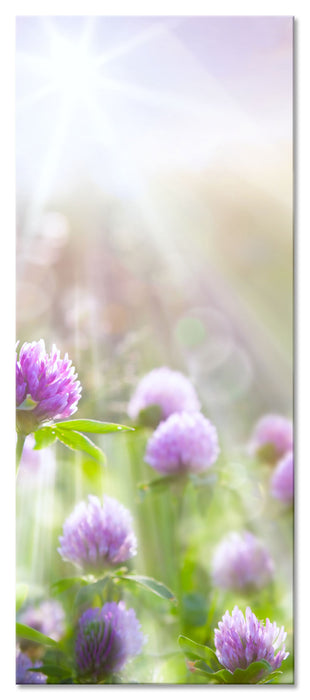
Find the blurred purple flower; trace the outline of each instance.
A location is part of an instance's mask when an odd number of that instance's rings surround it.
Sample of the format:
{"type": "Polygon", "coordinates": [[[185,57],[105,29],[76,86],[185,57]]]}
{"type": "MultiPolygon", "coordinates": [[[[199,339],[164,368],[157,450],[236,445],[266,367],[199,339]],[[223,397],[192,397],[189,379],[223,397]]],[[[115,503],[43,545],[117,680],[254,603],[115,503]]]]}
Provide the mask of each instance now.
{"type": "Polygon", "coordinates": [[[19,359],[16,358],[16,403],[18,408],[28,396],[35,404],[31,410],[19,411],[20,433],[26,425],[26,433],[33,432],[40,423],[47,420],[63,419],[71,415],[76,411],[81,392],[80,382],[76,378],[75,370],[66,353],[64,359],[60,359],[60,354],[55,345],[53,345],[51,355],[46,354],[44,341],[24,343],[19,354],[19,359]]]}
{"type": "Polygon", "coordinates": [[[40,668],[43,662],[37,661],[33,662],[27,655],[23,653],[19,650],[17,650],[16,655],[16,684],[45,684],[47,680],[46,676],[40,672],[28,671],[29,668],[40,668]]]}
{"type": "Polygon", "coordinates": [[[200,410],[200,404],[194,388],[188,378],[181,373],[170,369],[166,367],[160,367],[153,370],[143,377],[129,403],[128,408],[128,414],[132,420],[137,420],[139,416],[140,411],[154,405],[160,406],[161,412],[161,419],[165,419],[174,413],[184,411],[191,412],[200,410]]]}
{"type": "Polygon", "coordinates": [[[145,460],[151,467],[160,472],[166,474],[189,471],[194,472],[200,472],[205,470],[215,462],[219,453],[219,448],[216,428],[199,412],[188,413],[183,412],[173,414],[165,421],[159,425],[149,440],[147,446],[145,460]]]}
{"type": "Polygon", "coordinates": [[[274,564],[268,552],[262,543],[251,533],[246,531],[242,535],[236,532],[232,532],[220,542],[215,551],[212,562],[212,576],[214,585],[224,589],[233,589],[240,590],[250,588],[260,589],[270,581],[273,575],[274,569],[274,564]]]}
{"type": "Polygon", "coordinates": [[[215,629],[215,645],[217,658],[221,664],[233,673],[237,668],[245,669],[254,661],[266,660],[271,665],[273,670],[279,668],[282,662],[290,654],[285,649],[284,641],[287,637],[282,626],[280,630],[275,623],[271,623],[267,617],[265,625],[259,621],[248,606],[245,617],[236,605],[230,616],[227,610],[222,619],[218,624],[218,629],[215,629]],[[280,647],[279,651],[275,651],[280,647]]]}
{"type": "Polygon", "coordinates": [[[77,668],[80,677],[95,683],[105,679],[112,673],[119,672],[130,658],[140,653],[145,640],[141,631],[141,627],[133,609],[126,610],[124,602],[108,602],[101,608],[92,608],[85,611],[79,620],[75,651],[77,668]]]}
{"type": "Polygon", "coordinates": [[[294,492],[294,459],[293,452],[288,452],[278,463],[273,473],[271,481],[271,492],[273,497],[285,503],[289,503],[293,500],[294,492]]]}
{"type": "MultiPolygon", "coordinates": [[[[39,470],[41,463],[41,451],[37,450],[34,450],[35,444],[35,440],[34,435],[30,434],[26,436],[20,465],[23,469],[21,470],[30,473],[36,472],[39,470]]],[[[46,454],[46,450],[49,448],[44,448],[44,454],[46,454]]],[[[16,437],[17,440],[17,434],[16,437]]]]}
{"type": "Polygon", "coordinates": [[[32,489],[35,484],[39,489],[41,485],[45,487],[49,484],[52,485],[54,482],[56,466],[56,459],[52,448],[46,447],[40,450],[34,450],[35,440],[34,435],[30,434],[26,436],[19,468],[19,481],[23,488],[28,488],[32,489]]]}
{"type": "Polygon", "coordinates": [[[47,636],[57,641],[63,636],[65,629],[64,621],[65,619],[65,613],[59,601],[47,600],[36,606],[30,606],[21,614],[20,619],[21,623],[29,626],[47,636]]]}
{"type": "Polygon", "coordinates": [[[255,426],[249,446],[249,454],[254,455],[264,448],[271,447],[274,453],[275,458],[279,458],[292,448],[293,444],[293,428],[292,421],[280,415],[273,414],[269,414],[262,417],[255,426]]]}
{"type": "Polygon", "coordinates": [[[104,496],[103,506],[96,496],[88,495],[88,504],[84,502],[79,503],[65,522],[63,528],[63,536],[58,537],[61,545],[58,550],[63,559],[71,562],[85,571],[99,571],[123,562],[134,556],[137,551],[137,541],[132,528],[132,518],[130,512],[115,499],[104,496]]]}

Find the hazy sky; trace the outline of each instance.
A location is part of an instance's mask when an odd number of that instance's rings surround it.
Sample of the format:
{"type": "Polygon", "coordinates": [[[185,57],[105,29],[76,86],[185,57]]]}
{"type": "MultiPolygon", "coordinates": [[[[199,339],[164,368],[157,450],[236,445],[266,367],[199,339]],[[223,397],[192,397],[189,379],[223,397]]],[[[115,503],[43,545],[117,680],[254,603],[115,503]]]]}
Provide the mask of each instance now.
{"type": "Polygon", "coordinates": [[[55,187],[68,185],[78,170],[82,170],[106,187],[123,190],[134,172],[138,177],[176,167],[191,170],[204,168],[218,152],[230,147],[290,142],[292,125],[292,43],[293,21],[290,17],[250,17],[50,17],[21,17],[17,19],[16,117],[17,185],[30,191],[40,180],[43,200],[55,187]],[[84,36],[86,43],[84,67],[75,59],[74,52],[84,36]],[[53,90],[48,91],[52,81],[53,90]]]}

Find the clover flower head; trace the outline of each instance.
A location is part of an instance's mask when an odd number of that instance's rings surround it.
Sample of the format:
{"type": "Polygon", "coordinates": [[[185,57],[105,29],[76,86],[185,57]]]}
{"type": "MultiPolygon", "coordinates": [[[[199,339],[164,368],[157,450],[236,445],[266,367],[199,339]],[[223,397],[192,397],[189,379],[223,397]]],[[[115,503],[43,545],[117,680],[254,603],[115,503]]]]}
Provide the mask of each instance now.
{"type": "Polygon", "coordinates": [[[188,378],[180,372],[172,370],[167,367],[161,367],[154,369],[143,377],[131,399],[128,406],[128,414],[132,420],[138,419],[140,411],[145,409],[153,405],[159,406],[161,410],[161,420],[168,418],[172,413],[184,411],[191,412],[200,410],[200,403],[193,386],[188,378]]]}
{"type": "Polygon", "coordinates": [[[29,433],[34,431],[43,421],[61,419],[71,416],[77,409],[77,405],[80,399],[81,387],[71,361],[66,353],[62,360],[59,351],[54,344],[50,355],[46,352],[44,342],[41,338],[40,342],[24,343],[21,348],[18,359],[16,355],[16,407],[21,407],[18,412],[18,431],[29,433]],[[35,403],[31,410],[23,410],[21,405],[27,397],[35,403]]]}
{"type": "Polygon", "coordinates": [[[34,667],[39,669],[43,662],[37,661],[33,662],[27,655],[23,653],[18,649],[16,653],[16,684],[46,684],[47,678],[43,673],[32,671],[27,670],[34,667]]]}
{"type": "Polygon", "coordinates": [[[89,573],[106,569],[126,561],[135,555],[137,551],[137,540],[132,528],[132,518],[129,510],[115,499],[105,495],[102,506],[98,497],[88,495],[88,503],[82,502],[76,505],[73,511],[64,523],[63,530],[63,535],[59,537],[60,545],[59,552],[63,559],[71,562],[89,573]]]}
{"type": "Polygon", "coordinates": [[[165,421],[161,422],[149,440],[146,449],[145,461],[158,472],[169,474],[188,471],[197,473],[205,470],[215,462],[219,453],[217,431],[210,421],[199,412],[183,412],[173,414],[165,421]]]}
{"type": "Polygon", "coordinates": [[[292,502],[294,495],[294,458],[292,450],[286,454],[278,463],[272,475],[271,482],[271,493],[274,498],[288,504],[292,502]]]}
{"type": "Polygon", "coordinates": [[[215,551],[212,562],[212,576],[214,585],[223,589],[245,590],[249,588],[259,589],[265,586],[272,578],[274,571],[274,564],[266,548],[252,533],[246,531],[241,534],[236,532],[232,532],[220,542],[215,551]]]}
{"type": "Polygon", "coordinates": [[[63,635],[65,630],[64,619],[65,621],[65,614],[62,605],[57,601],[51,600],[47,600],[36,606],[30,606],[24,610],[20,617],[20,622],[28,626],[57,641],[59,641],[63,635]]]}
{"type": "Polygon", "coordinates": [[[273,670],[279,668],[282,662],[289,654],[285,649],[284,641],[287,637],[283,627],[278,628],[276,623],[271,623],[267,617],[265,625],[257,619],[254,613],[247,606],[245,617],[239,608],[235,605],[231,616],[227,610],[215,631],[215,640],[216,654],[220,663],[232,673],[238,668],[245,669],[254,661],[266,660],[271,666],[273,670]]]}
{"type": "Polygon", "coordinates": [[[293,448],[293,428],[292,421],[281,415],[273,414],[267,414],[260,419],[255,426],[249,446],[249,452],[251,455],[255,455],[264,448],[269,447],[274,451],[275,458],[279,458],[293,448]]]}
{"type": "Polygon", "coordinates": [[[101,608],[91,608],[85,611],[79,621],[75,648],[76,664],[79,676],[93,683],[106,679],[110,674],[120,671],[131,658],[140,653],[145,640],[141,631],[141,627],[133,609],[126,610],[124,602],[108,602],[101,608]]]}

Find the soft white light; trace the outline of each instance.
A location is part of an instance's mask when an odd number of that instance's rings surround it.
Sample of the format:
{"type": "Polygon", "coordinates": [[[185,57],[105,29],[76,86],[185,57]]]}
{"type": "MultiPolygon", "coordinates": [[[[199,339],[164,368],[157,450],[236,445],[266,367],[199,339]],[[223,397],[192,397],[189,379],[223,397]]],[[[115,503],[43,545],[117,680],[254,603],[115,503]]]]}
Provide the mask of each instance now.
{"type": "Polygon", "coordinates": [[[97,67],[94,59],[89,53],[87,46],[82,43],[76,45],[67,41],[60,37],[55,37],[51,49],[51,53],[49,61],[49,71],[51,80],[55,89],[59,91],[71,101],[76,101],[84,98],[97,87],[98,76],[97,67]]]}

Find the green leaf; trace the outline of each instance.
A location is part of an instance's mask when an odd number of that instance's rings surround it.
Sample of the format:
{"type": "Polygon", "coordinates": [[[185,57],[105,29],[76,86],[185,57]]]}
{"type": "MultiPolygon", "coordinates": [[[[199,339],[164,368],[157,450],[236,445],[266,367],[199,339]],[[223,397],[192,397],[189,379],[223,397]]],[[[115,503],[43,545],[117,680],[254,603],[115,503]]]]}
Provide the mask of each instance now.
{"type": "Polygon", "coordinates": [[[91,602],[96,595],[101,596],[102,592],[111,576],[105,576],[105,577],[93,583],[89,583],[86,587],[81,588],[78,592],[75,599],[75,605],[80,606],[86,603],[91,602]]]}
{"type": "Polygon", "coordinates": [[[57,682],[72,676],[72,670],[58,665],[44,664],[42,666],[38,667],[29,668],[28,670],[42,673],[47,676],[49,680],[53,680],[57,682]]]}
{"type": "Polygon", "coordinates": [[[202,661],[195,662],[192,668],[201,674],[205,676],[214,683],[221,684],[260,684],[265,683],[268,679],[273,677],[272,668],[270,664],[264,660],[254,662],[246,669],[237,669],[232,673],[226,669],[222,668],[218,671],[212,673],[205,667],[205,663],[202,661]]]}
{"type": "Polygon", "coordinates": [[[151,491],[159,492],[166,489],[170,485],[176,483],[181,480],[184,480],[184,474],[173,474],[156,479],[149,482],[141,483],[138,484],[138,488],[141,492],[145,493],[151,491]]]}
{"type": "Polygon", "coordinates": [[[258,681],[258,684],[267,684],[272,683],[278,679],[282,674],[283,676],[283,672],[279,670],[277,670],[267,675],[269,676],[265,677],[262,678],[262,679],[258,681]]]}
{"type": "Polygon", "coordinates": [[[177,600],[173,592],[166,587],[163,583],[159,582],[154,579],[150,577],[144,576],[139,576],[130,575],[126,576],[118,576],[122,580],[127,580],[132,581],[151,591],[158,596],[165,599],[171,601],[169,602],[177,603],[177,600]]]}
{"type": "Polygon", "coordinates": [[[89,419],[77,419],[73,420],[65,421],[55,423],[55,426],[63,430],[68,430],[81,431],[89,433],[95,433],[99,434],[106,433],[128,431],[134,431],[134,428],[118,424],[111,423],[98,421],[89,419]]]}
{"type": "Polygon", "coordinates": [[[94,459],[102,464],[105,463],[105,456],[103,452],[87,437],[80,433],[72,430],[64,430],[55,425],[54,427],[58,440],[64,444],[68,447],[74,450],[80,450],[86,453],[94,459]]]}
{"type": "Polygon", "coordinates": [[[57,581],[52,584],[50,588],[52,595],[57,595],[78,584],[81,586],[84,586],[88,584],[88,582],[84,577],[76,577],[64,578],[57,581]]]}
{"type": "Polygon", "coordinates": [[[58,647],[58,643],[54,640],[49,637],[26,625],[16,622],[16,636],[24,638],[42,645],[58,647]]]}
{"type": "Polygon", "coordinates": [[[223,668],[218,660],[216,655],[214,651],[210,648],[206,646],[200,644],[182,635],[180,635],[178,639],[180,647],[188,659],[196,661],[197,659],[201,659],[212,671],[217,671],[223,668]]]}
{"type": "Polygon", "coordinates": [[[46,447],[53,443],[57,437],[54,428],[49,426],[47,426],[39,429],[34,433],[35,445],[33,449],[38,450],[46,447]]]}
{"type": "Polygon", "coordinates": [[[26,584],[21,583],[16,585],[16,612],[20,609],[27,597],[28,593],[28,585],[26,584]]]}
{"type": "Polygon", "coordinates": [[[229,672],[227,672],[226,682],[230,684],[256,684],[259,680],[260,682],[263,678],[267,678],[272,671],[271,664],[264,660],[254,662],[246,669],[236,669],[233,674],[229,674],[229,672]]]}

